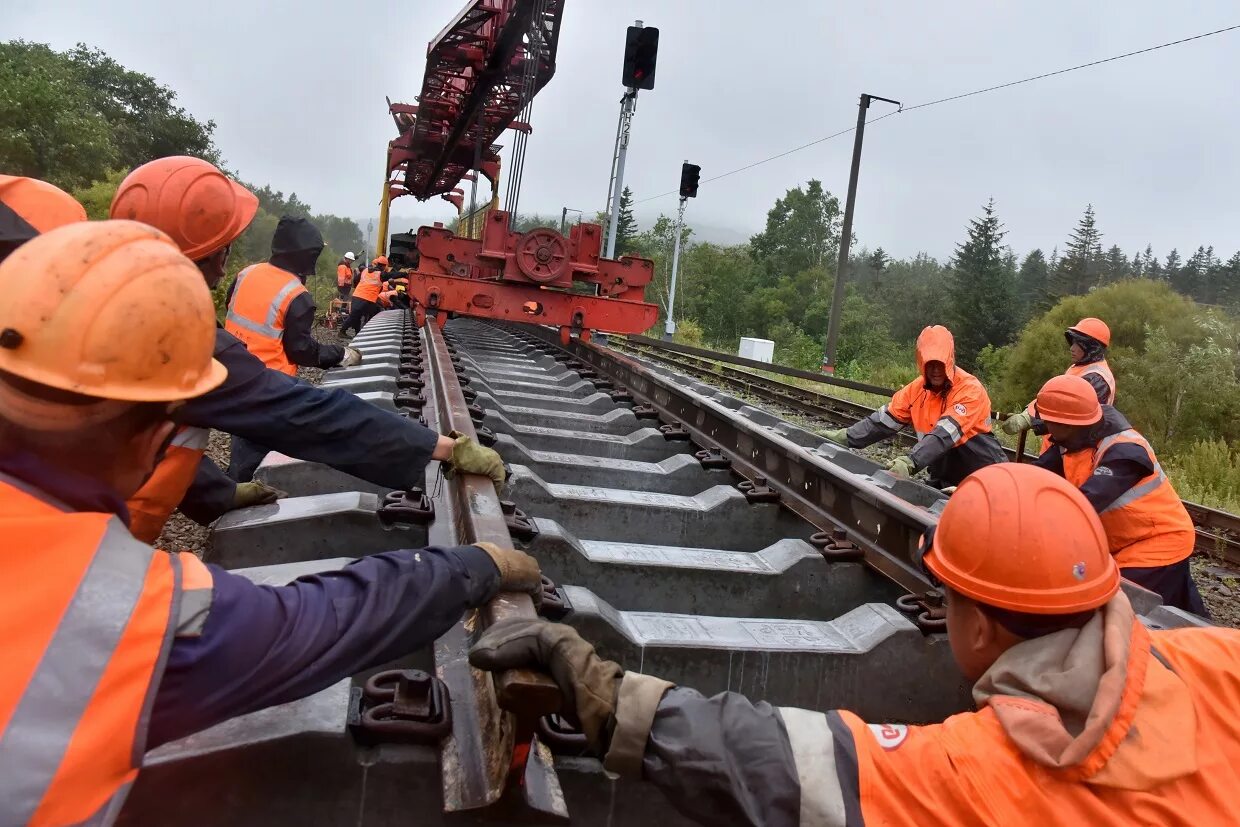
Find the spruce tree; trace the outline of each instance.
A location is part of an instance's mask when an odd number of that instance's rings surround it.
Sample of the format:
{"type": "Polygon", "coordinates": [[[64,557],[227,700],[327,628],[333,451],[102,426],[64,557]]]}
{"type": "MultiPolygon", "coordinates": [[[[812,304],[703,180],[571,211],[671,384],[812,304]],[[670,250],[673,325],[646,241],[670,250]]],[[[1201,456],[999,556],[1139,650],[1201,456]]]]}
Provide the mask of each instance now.
{"type": "Polygon", "coordinates": [[[996,213],[993,198],[984,206],[982,215],[970,222],[967,239],[957,246],[951,266],[948,287],[958,359],[967,366],[973,365],[977,354],[987,345],[1001,346],[1011,341],[1017,329],[1015,272],[1008,254],[1001,242],[1006,233],[996,213]]]}
{"type": "Polygon", "coordinates": [[[1066,245],[1064,256],[1049,278],[1049,291],[1051,299],[1055,301],[1066,296],[1081,294],[1098,285],[1102,270],[1101,234],[1096,225],[1095,215],[1091,205],[1087,205],[1085,212],[1066,245]]]}
{"type": "Polygon", "coordinates": [[[633,197],[630,189],[627,185],[622,192],[620,202],[617,222],[616,249],[617,255],[631,251],[632,245],[637,235],[637,225],[633,215],[632,206],[633,197]]]}
{"type": "Polygon", "coordinates": [[[1118,245],[1113,245],[1107,252],[1103,266],[1102,283],[1113,283],[1128,278],[1131,274],[1130,262],[1124,253],[1118,245]]]}
{"type": "Polygon", "coordinates": [[[1020,266],[1017,279],[1019,294],[1022,299],[1019,303],[1023,310],[1020,320],[1024,321],[1049,309],[1051,305],[1047,298],[1048,263],[1044,254],[1040,249],[1035,249],[1026,255],[1020,266]]]}

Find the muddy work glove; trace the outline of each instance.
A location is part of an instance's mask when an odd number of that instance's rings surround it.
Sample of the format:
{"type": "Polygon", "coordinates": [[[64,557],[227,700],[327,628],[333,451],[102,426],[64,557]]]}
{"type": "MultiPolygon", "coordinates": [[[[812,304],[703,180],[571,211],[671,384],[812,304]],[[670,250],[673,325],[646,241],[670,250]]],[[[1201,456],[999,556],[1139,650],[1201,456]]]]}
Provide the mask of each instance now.
{"type": "Polygon", "coordinates": [[[235,491],[232,509],[237,509],[274,503],[280,498],[288,496],[285,492],[257,481],[238,483],[235,491]]]}
{"type": "Polygon", "coordinates": [[[363,359],[363,354],[359,349],[352,347],[345,347],[345,355],[339,364],[342,367],[353,367],[361,364],[363,359]]]}
{"type": "Polygon", "coordinates": [[[493,450],[479,444],[469,437],[457,431],[452,431],[449,435],[454,441],[449,464],[452,471],[489,476],[495,484],[496,490],[502,492],[507,475],[500,455],[493,450]]]}
{"type": "Polygon", "coordinates": [[[830,442],[846,448],[849,447],[847,432],[847,428],[827,431],[823,436],[830,442]]]}
{"type": "Polygon", "coordinates": [[[519,592],[529,594],[536,604],[541,602],[543,587],[541,573],[537,560],[524,552],[509,548],[504,548],[490,542],[478,542],[473,545],[488,554],[500,572],[500,591],[519,592]]]}
{"type": "Polygon", "coordinates": [[[564,699],[562,713],[580,725],[590,745],[600,753],[606,751],[610,721],[615,714],[619,685],[624,673],[618,664],[600,658],[592,646],[571,627],[536,619],[515,619],[502,622],[489,628],[470,651],[469,660],[474,667],[488,671],[500,671],[517,668],[531,668],[548,673],[560,688],[564,699]]]}
{"type": "Polygon", "coordinates": [[[1018,434],[1022,431],[1029,429],[1034,426],[1034,417],[1027,412],[1022,412],[1013,415],[1004,420],[1001,425],[1002,432],[1012,435],[1018,434]]]}
{"type": "Polygon", "coordinates": [[[909,478],[915,473],[917,469],[913,460],[906,456],[895,458],[888,466],[887,470],[892,474],[897,477],[905,479],[909,478]]]}

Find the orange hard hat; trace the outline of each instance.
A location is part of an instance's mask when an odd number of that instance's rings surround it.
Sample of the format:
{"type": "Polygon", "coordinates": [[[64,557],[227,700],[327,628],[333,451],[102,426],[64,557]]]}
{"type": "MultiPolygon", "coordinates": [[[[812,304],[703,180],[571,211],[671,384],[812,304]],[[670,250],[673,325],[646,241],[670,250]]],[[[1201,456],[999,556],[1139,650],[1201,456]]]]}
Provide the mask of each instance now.
{"type": "Polygon", "coordinates": [[[384,266],[388,266],[389,262],[387,257],[382,255],[373,259],[372,264],[377,265],[384,266]]]}
{"type": "Polygon", "coordinates": [[[209,162],[188,156],[171,156],[149,162],[133,170],[121,183],[112,202],[110,218],[135,220],[148,224],[168,234],[189,259],[196,261],[235,241],[252,221],[258,208],[258,200],[249,190],[230,179],[209,162]]]}
{"type": "Polygon", "coordinates": [[[20,221],[11,227],[0,220],[0,241],[23,243],[37,235],[68,223],[87,221],[87,215],[82,205],[66,192],[51,184],[34,178],[5,175],[0,175],[0,204],[9,209],[20,221]]]}
{"type": "Polygon", "coordinates": [[[1088,381],[1079,376],[1059,375],[1047,381],[1038,393],[1035,402],[1037,416],[1044,421],[1073,426],[1084,426],[1096,423],[1102,418],[1103,414],[1096,391],[1088,381]]]}
{"type": "Polygon", "coordinates": [[[978,602],[998,608],[1032,614],[1071,614],[1101,607],[1117,592],[1121,579],[1098,516],[1086,497],[1063,477],[1030,464],[1002,463],[984,467],[964,479],[945,507],[922,560],[926,569],[950,588],[978,602]]]}
{"type": "Polygon", "coordinates": [[[1105,347],[1110,347],[1111,333],[1107,324],[1098,318],[1092,317],[1086,317],[1067,329],[1067,333],[1077,333],[1092,338],[1099,342],[1105,347]]]}
{"type": "Polygon", "coordinates": [[[196,397],[218,386],[226,378],[226,369],[212,358],[215,336],[215,313],[211,295],[197,267],[159,230],[130,220],[72,223],[43,234],[21,246],[0,265],[0,356],[0,370],[43,386],[108,400],[139,402],[170,402],[196,397]]]}

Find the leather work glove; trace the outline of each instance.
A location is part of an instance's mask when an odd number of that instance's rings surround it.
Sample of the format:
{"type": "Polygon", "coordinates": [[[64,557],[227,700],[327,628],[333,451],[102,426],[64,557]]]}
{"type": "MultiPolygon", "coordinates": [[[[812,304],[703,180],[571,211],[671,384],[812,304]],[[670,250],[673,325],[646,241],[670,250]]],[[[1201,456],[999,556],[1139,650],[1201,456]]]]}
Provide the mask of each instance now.
{"type": "Polygon", "coordinates": [[[828,431],[823,435],[828,441],[846,448],[849,447],[848,443],[847,428],[832,430],[828,431]]]}
{"type": "Polygon", "coordinates": [[[490,477],[494,483],[497,491],[502,492],[506,477],[506,473],[500,455],[492,449],[481,445],[469,437],[457,431],[452,431],[448,436],[455,441],[449,461],[452,470],[457,472],[481,474],[490,477]]]}
{"type": "Polygon", "coordinates": [[[361,364],[363,358],[363,354],[359,349],[352,347],[345,347],[345,354],[339,365],[343,367],[352,367],[361,364]]]}
{"type": "Polygon", "coordinates": [[[500,590],[505,591],[526,593],[532,597],[536,604],[541,602],[543,587],[542,578],[538,562],[534,557],[519,550],[501,547],[490,542],[479,542],[472,544],[487,553],[500,571],[500,590]]]}
{"type": "Polygon", "coordinates": [[[1022,412],[1009,417],[1001,423],[1001,428],[1003,432],[1011,435],[1015,435],[1032,427],[1034,422],[1033,416],[1026,412],[1022,412]]]}
{"type": "Polygon", "coordinates": [[[234,496],[233,509],[242,508],[259,505],[272,504],[280,498],[288,496],[285,492],[257,481],[250,481],[237,484],[234,496]]]}
{"type": "Polygon", "coordinates": [[[917,470],[914,462],[907,456],[895,458],[888,466],[887,470],[895,476],[904,479],[910,478],[917,470]]]}
{"type": "Polygon", "coordinates": [[[599,752],[606,752],[609,723],[615,712],[620,681],[625,672],[617,663],[601,659],[592,646],[571,627],[538,619],[513,619],[491,626],[470,650],[469,659],[471,665],[489,672],[517,668],[534,668],[550,674],[564,696],[564,713],[578,722],[590,745],[599,752]]]}

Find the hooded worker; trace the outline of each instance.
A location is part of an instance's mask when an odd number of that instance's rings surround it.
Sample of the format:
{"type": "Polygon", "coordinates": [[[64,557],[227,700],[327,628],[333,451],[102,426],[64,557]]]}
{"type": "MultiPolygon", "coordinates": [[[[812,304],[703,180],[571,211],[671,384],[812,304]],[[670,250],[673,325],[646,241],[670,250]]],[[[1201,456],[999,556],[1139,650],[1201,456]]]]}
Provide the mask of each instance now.
{"type": "Polygon", "coordinates": [[[0,262],[20,246],[40,234],[65,224],[88,220],[84,208],[69,194],[47,182],[27,177],[0,175],[0,262]]]}
{"type": "MultiPolygon", "coordinates": [[[[1064,334],[1072,362],[1063,375],[1082,377],[1093,387],[1100,405],[1113,405],[1116,397],[1116,379],[1106,360],[1106,355],[1111,339],[1110,329],[1102,320],[1088,316],[1067,329],[1064,334]]],[[[1051,443],[1044,425],[1036,419],[1035,403],[1031,402],[1024,412],[1010,417],[1001,424],[1004,432],[1013,435],[1030,428],[1043,437],[1042,448],[1043,453],[1050,448],[1051,443]]]]}
{"type": "Polygon", "coordinates": [[[538,564],[520,551],[487,545],[394,551],[363,557],[340,570],[303,578],[283,586],[261,586],[184,553],[159,552],[130,535],[125,501],[142,483],[175,430],[172,414],[187,401],[222,386],[227,369],[213,357],[215,306],[198,268],[160,230],[132,221],[78,222],[41,234],[0,265],[0,371],[0,629],[0,825],[113,824],[146,750],[236,716],[304,697],[351,675],[430,645],[468,610],[488,602],[498,591],[541,592],[538,564]]]}
{"type": "MultiPolygon", "coordinates": [[[[962,482],[918,556],[932,581],[940,581],[946,593],[948,641],[961,672],[973,682],[974,710],[932,725],[868,724],[851,712],[776,708],[727,691],[712,698],[604,660],[570,627],[542,621],[511,621],[490,627],[471,652],[471,663],[488,670],[542,668],[560,685],[566,706],[609,771],[655,784],[681,813],[701,823],[773,827],[988,825],[1043,827],[1047,825],[1220,825],[1236,823],[1235,791],[1240,783],[1240,719],[1234,713],[1240,677],[1240,631],[1217,628],[1148,631],[1119,587],[1120,575],[1098,518],[1085,496],[1067,481],[1028,464],[1002,463],[983,468],[962,482]]],[[[926,679],[956,682],[956,675],[932,675],[926,679]]]]}
{"type": "Polygon", "coordinates": [[[376,314],[380,311],[380,296],[383,291],[383,285],[388,265],[388,257],[380,255],[374,258],[369,266],[360,272],[357,284],[353,292],[350,314],[341,329],[342,336],[351,330],[357,333],[376,314]]]}
{"type": "Polygon", "coordinates": [[[893,460],[888,469],[898,476],[907,477],[924,468],[929,470],[930,484],[942,488],[955,486],[972,472],[991,464],[1006,461],[1006,456],[990,428],[991,404],[987,391],[977,378],[955,364],[954,337],[946,327],[935,325],[924,328],[916,342],[916,354],[919,377],[895,393],[890,403],[848,428],[825,433],[828,440],[848,448],[862,448],[892,436],[911,423],[919,440],[908,454],[893,460]]]}
{"type": "MultiPolygon", "coordinates": [[[[213,357],[228,367],[228,378],[216,389],[188,401],[174,413],[180,427],[153,476],[128,502],[135,537],[153,543],[175,508],[204,525],[231,509],[272,502],[280,492],[250,479],[267,449],[238,450],[231,459],[236,479],[225,476],[205,453],[210,428],[243,438],[243,445],[265,446],[291,457],[324,464],[377,485],[403,490],[422,484],[430,460],[449,462],[454,469],[486,474],[501,485],[505,474],[499,454],[471,440],[438,435],[412,420],[382,410],[342,390],[323,390],[263,365],[242,342],[216,324],[213,357]]],[[[213,289],[224,276],[231,248],[249,225],[258,210],[258,198],[207,161],[186,156],[173,156],[149,162],[133,170],[120,184],[111,206],[111,217],[137,220],[166,232],[197,267],[206,286],[213,289]]]]}
{"type": "Polygon", "coordinates": [[[360,364],[363,355],[355,348],[319,343],[311,334],[317,308],[311,295],[304,285],[307,278],[315,273],[317,261],[324,247],[322,235],[316,226],[306,218],[285,216],[280,219],[273,237],[269,262],[252,265],[242,270],[230,288],[227,298],[226,330],[245,343],[247,348],[270,368],[295,376],[297,366],[328,368],[340,365],[347,367],[360,364]]]}
{"type": "Polygon", "coordinates": [[[346,301],[349,299],[354,275],[352,267],[356,259],[355,253],[349,251],[342,257],[337,266],[337,277],[338,295],[340,299],[346,301]]]}
{"type": "Polygon", "coordinates": [[[1208,615],[1191,575],[1189,559],[1194,549],[1196,535],[1192,520],[1161,466],[1149,442],[1114,407],[1099,404],[1094,386],[1081,376],[1060,375],[1046,382],[1034,403],[1037,417],[1047,426],[1052,447],[1034,463],[1061,476],[1080,489],[1102,519],[1109,546],[1124,577],[1161,595],[1163,602],[1202,616],[1208,615]]]}

